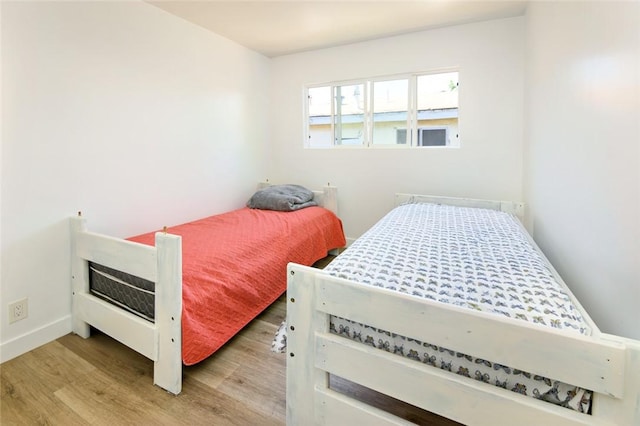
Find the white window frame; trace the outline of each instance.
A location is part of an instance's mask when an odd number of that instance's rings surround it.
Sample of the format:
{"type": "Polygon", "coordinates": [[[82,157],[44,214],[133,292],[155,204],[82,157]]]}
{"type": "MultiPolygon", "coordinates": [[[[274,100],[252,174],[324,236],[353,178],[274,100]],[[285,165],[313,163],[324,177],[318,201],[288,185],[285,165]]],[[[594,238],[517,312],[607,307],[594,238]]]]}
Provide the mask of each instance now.
{"type": "Polygon", "coordinates": [[[303,118],[304,138],[304,144],[305,148],[318,149],[343,149],[360,148],[365,147],[369,139],[368,110],[369,99],[368,101],[369,87],[368,89],[369,81],[366,79],[354,79],[321,84],[306,85],[303,94],[304,117],[303,118]],[[336,103],[334,97],[334,89],[337,87],[353,85],[357,85],[361,83],[364,87],[363,101],[365,106],[365,110],[363,114],[363,144],[351,145],[336,144],[336,128],[335,124],[336,108],[336,103]],[[329,87],[331,95],[330,108],[330,115],[329,120],[331,135],[331,144],[328,146],[310,146],[309,139],[310,139],[309,130],[309,89],[321,87],[329,87]]]}
{"type": "MultiPolygon", "coordinates": [[[[450,139],[451,129],[448,125],[418,126],[417,95],[417,81],[418,77],[426,75],[442,74],[454,72],[458,72],[458,83],[460,79],[460,68],[443,68],[422,72],[407,73],[323,83],[306,85],[303,91],[303,111],[304,147],[312,149],[356,149],[368,148],[383,149],[442,148],[455,149],[461,146],[459,140],[453,145],[450,139]],[[391,81],[401,79],[408,79],[407,124],[407,144],[374,144],[372,139],[374,127],[374,87],[376,82],[391,81]],[[336,130],[335,121],[336,113],[334,91],[336,87],[353,85],[362,84],[364,88],[363,101],[366,107],[363,116],[363,143],[355,145],[336,144],[336,130]],[[329,146],[310,146],[309,105],[309,89],[329,86],[332,98],[329,121],[331,134],[329,146]],[[418,146],[418,129],[446,129],[447,144],[443,146],[418,146]]],[[[458,102],[458,123],[460,107],[458,102]]],[[[459,133],[455,136],[459,139],[459,133]]]]}

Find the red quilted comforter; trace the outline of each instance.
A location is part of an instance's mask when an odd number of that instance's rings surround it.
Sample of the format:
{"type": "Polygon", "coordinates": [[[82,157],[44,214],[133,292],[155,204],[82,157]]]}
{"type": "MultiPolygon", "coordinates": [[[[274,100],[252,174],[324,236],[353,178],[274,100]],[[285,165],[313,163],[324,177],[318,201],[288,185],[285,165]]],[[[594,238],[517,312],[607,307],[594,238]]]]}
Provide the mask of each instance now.
{"type": "MultiPolygon", "coordinates": [[[[329,249],[342,247],[346,244],[341,221],[330,211],[320,207],[310,207],[292,212],[283,212],[245,208],[169,228],[167,232],[182,236],[183,270],[182,355],[184,364],[191,365],[201,361],[215,352],[249,322],[274,301],[286,290],[286,265],[290,262],[309,265],[326,256],[329,249]]],[[[130,238],[130,240],[154,246],[155,232],[130,238]]]]}

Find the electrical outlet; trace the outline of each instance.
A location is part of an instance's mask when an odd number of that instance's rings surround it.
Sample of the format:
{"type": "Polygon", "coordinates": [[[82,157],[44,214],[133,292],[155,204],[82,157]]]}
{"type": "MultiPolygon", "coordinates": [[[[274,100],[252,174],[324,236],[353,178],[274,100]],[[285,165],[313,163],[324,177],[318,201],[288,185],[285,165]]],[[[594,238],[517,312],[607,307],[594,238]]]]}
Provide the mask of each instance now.
{"type": "Polygon", "coordinates": [[[9,304],[9,324],[27,318],[28,314],[28,300],[29,299],[25,298],[9,304]]]}

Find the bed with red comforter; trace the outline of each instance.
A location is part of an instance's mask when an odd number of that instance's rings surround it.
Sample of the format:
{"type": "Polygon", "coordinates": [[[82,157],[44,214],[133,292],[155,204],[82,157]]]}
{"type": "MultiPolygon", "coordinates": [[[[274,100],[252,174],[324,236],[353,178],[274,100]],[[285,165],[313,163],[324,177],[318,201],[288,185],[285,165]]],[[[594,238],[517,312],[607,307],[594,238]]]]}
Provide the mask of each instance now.
{"type": "Polygon", "coordinates": [[[79,215],[71,219],[72,331],[85,339],[90,337],[91,327],[96,328],[154,361],[154,383],[174,394],[180,393],[182,385],[182,366],[195,364],[210,356],[268,306],[286,291],[287,263],[311,265],[332,250],[346,246],[341,220],[337,217],[337,189],[328,185],[321,191],[309,192],[311,200],[306,199],[292,211],[279,211],[254,208],[243,208],[126,239],[117,238],[87,231],[86,220],[79,215]]]}
{"type": "MultiPolygon", "coordinates": [[[[286,270],[288,262],[309,265],[326,256],[329,250],[346,245],[341,222],[330,210],[316,206],[288,212],[244,208],[169,228],[167,232],[182,237],[183,270],[182,357],[185,365],[195,364],[211,355],[282,294],[286,289],[286,270]]],[[[128,240],[154,246],[155,231],[128,240]]]]}

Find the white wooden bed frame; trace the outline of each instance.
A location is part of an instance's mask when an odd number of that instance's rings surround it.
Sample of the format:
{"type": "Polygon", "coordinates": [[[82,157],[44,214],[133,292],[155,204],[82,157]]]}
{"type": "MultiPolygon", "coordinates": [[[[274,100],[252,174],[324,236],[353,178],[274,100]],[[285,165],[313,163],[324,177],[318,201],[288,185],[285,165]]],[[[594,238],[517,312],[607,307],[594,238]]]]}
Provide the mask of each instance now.
{"type": "MultiPolygon", "coordinates": [[[[84,338],[89,338],[92,326],[154,361],[154,383],[172,394],[180,394],[182,386],[181,319],[182,307],[182,268],[181,237],[163,232],[156,233],[154,247],[87,231],[86,218],[79,215],[71,219],[71,250],[72,326],[73,332],[84,338]],[[93,262],[155,282],[155,323],[145,320],[91,294],[89,290],[89,275],[88,262],[93,262]]],[[[314,191],[314,201],[337,214],[337,188],[328,185],[320,191],[314,191]]],[[[270,184],[259,183],[258,189],[270,184]]]]}
{"type": "MultiPolygon", "coordinates": [[[[640,425],[640,342],[600,332],[575,300],[594,330],[593,335],[586,337],[499,316],[416,298],[392,291],[333,277],[316,269],[290,263],[288,271],[287,310],[287,424],[291,426],[316,424],[321,425],[355,424],[368,425],[410,424],[399,418],[329,388],[329,373],[426,410],[468,425],[640,425]],[[545,376],[594,391],[591,415],[583,414],[507,390],[454,374],[329,333],[329,315],[338,316],[509,366],[545,376]]],[[[475,206],[511,212],[522,217],[524,205],[516,203],[397,194],[397,204],[408,201],[475,206]]]]}

